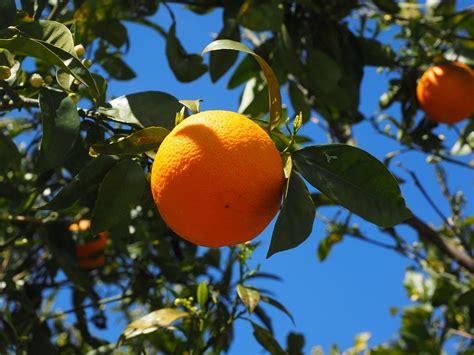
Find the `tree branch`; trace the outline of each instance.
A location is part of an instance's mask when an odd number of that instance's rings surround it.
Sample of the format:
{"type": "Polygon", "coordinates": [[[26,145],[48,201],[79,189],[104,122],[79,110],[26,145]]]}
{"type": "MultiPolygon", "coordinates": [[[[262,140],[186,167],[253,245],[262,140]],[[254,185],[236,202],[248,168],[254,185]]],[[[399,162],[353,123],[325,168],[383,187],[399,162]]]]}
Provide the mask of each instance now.
{"type": "Polygon", "coordinates": [[[429,226],[417,217],[415,216],[404,222],[404,224],[408,225],[417,231],[421,239],[434,244],[443,252],[454,260],[470,272],[474,274],[474,259],[467,255],[445,240],[434,230],[429,226]]]}

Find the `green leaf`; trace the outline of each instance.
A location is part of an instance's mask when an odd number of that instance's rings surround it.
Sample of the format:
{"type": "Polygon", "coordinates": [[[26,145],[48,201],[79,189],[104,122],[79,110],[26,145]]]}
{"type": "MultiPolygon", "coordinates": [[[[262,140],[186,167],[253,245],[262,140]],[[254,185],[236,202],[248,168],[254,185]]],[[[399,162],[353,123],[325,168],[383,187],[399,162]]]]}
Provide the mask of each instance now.
{"type": "Polygon", "coordinates": [[[43,133],[40,148],[40,156],[37,169],[41,172],[57,167],[63,163],[67,154],[74,145],[79,133],[80,120],[75,103],[72,100],[68,95],[62,92],[42,87],[40,91],[39,100],[39,105],[41,110],[43,126],[43,133]]]}
{"type": "Polygon", "coordinates": [[[384,227],[390,227],[402,222],[413,215],[406,206],[397,181],[382,163],[368,153],[358,148],[349,145],[339,144],[329,144],[327,145],[318,145],[307,147],[292,153],[293,160],[297,169],[308,182],[337,203],[371,222],[384,227]]]}
{"type": "Polygon", "coordinates": [[[301,334],[290,332],[287,337],[287,350],[288,354],[293,355],[303,355],[303,350],[305,342],[304,336],[301,334]]]}
{"type": "Polygon", "coordinates": [[[197,100],[179,100],[179,104],[180,103],[190,110],[191,110],[192,114],[195,114],[200,112],[200,102],[203,100],[199,99],[197,100]]]}
{"type": "Polygon", "coordinates": [[[315,94],[324,97],[328,95],[331,91],[337,87],[338,82],[342,77],[342,72],[337,62],[324,52],[318,49],[312,48],[308,48],[307,61],[307,72],[309,84],[315,94]]]}
{"type": "Polygon", "coordinates": [[[73,181],[68,184],[48,203],[40,209],[53,210],[59,210],[67,208],[71,206],[84,195],[87,190],[100,182],[108,171],[115,165],[118,159],[114,157],[106,155],[102,155],[88,162],[81,171],[74,177],[73,181]]]}
{"type": "Polygon", "coordinates": [[[329,254],[332,248],[332,246],[342,241],[343,239],[343,235],[339,233],[332,233],[320,241],[320,243],[318,247],[317,253],[319,261],[321,262],[325,260],[329,254]]]}
{"type": "MultiPolygon", "coordinates": [[[[229,53],[212,52],[210,55],[209,69],[212,82],[215,82],[225,74],[235,62],[238,57],[238,53],[234,51],[229,53]]],[[[227,18],[224,14],[224,25],[221,31],[217,37],[217,39],[228,39],[233,40],[239,42],[241,37],[240,36],[240,31],[239,27],[234,18],[227,18]]]]}
{"type": "Polygon", "coordinates": [[[294,325],[295,325],[295,322],[294,318],[287,308],[282,304],[278,301],[268,296],[261,296],[261,300],[264,302],[269,304],[276,308],[288,316],[294,325]]]}
{"type": "Polygon", "coordinates": [[[145,179],[143,170],[139,164],[131,160],[123,160],[113,167],[106,175],[100,186],[98,195],[92,215],[92,224],[91,229],[93,233],[97,233],[107,230],[121,221],[129,217],[130,209],[138,203],[143,195],[145,187],[145,179]]]}
{"type": "Polygon", "coordinates": [[[260,292],[256,290],[253,288],[244,286],[238,283],[237,288],[237,292],[239,297],[246,307],[250,314],[251,313],[252,313],[260,301],[260,292]]]}
{"type": "Polygon", "coordinates": [[[170,130],[174,128],[175,122],[175,116],[182,106],[174,96],[163,92],[155,91],[146,91],[118,97],[110,102],[112,109],[101,108],[100,111],[105,114],[112,116],[116,121],[124,123],[138,125],[146,127],[153,126],[158,126],[166,128],[170,130]]]}
{"type": "Polygon", "coordinates": [[[278,0],[267,0],[265,1],[260,0],[256,1],[246,1],[242,6],[238,17],[241,24],[245,27],[253,31],[261,32],[262,31],[273,31],[275,32],[279,30],[283,20],[284,15],[283,6],[278,0]]]}
{"type": "Polygon", "coordinates": [[[308,99],[308,95],[302,92],[300,88],[292,81],[290,81],[288,89],[288,93],[294,110],[295,115],[301,112],[303,116],[303,121],[306,122],[310,117],[311,107],[311,103],[308,99]]]}
{"type": "Polygon", "coordinates": [[[156,150],[165,137],[169,134],[169,130],[161,127],[148,127],[131,134],[125,137],[113,138],[112,140],[108,140],[104,142],[94,144],[91,148],[94,153],[114,155],[134,155],[152,150],[156,150]]]}
{"type": "Polygon", "coordinates": [[[252,321],[253,333],[255,338],[263,348],[267,350],[270,354],[275,355],[282,355],[287,354],[281,347],[269,331],[253,322],[252,321]]]}
{"type": "Polygon", "coordinates": [[[0,48],[6,48],[14,54],[24,56],[29,56],[41,59],[49,64],[55,65],[63,69],[73,76],[79,81],[88,87],[93,97],[97,99],[100,95],[95,82],[91,74],[86,67],[82,64],[80,60],[62,49],[43,41],[38,40],[27,37],[17,35],[10,39],[0,39],[0,48]]]}
{"type": "Polygon", "coordinates": [[[74,41],[70,30],[64,25],[55,21],[41,20],[24,24],[17,27],[23,35],[35,39],[43,41],[48,43],[67,52],[76,58],[76,53],[74,47],[74,41]]]}
{"type": "Polygon", "coordinates": [[[190,82],[195,80],[201,76],[207,71],[207,67],[203,62],[202,57],[196,54],[188,54],[176,36],[176,24],[173,23],[167,35],[166,48],[166,55],[171,69],[178,80],[182,82],[190,82]]]}
{"type": "Polygon", "coordinates": [[[463,129],[459,138],[456,142],[451,149],[450,153],[453,155],[461,155],[459,156],[471,154],[472,150],[472,147],[474,147],[474,122],[472,119],[463,129]]]}
{"type": "Polygon", "coordinates": [[[251,55],[246,55],[238,65],[234,72],[232,74],[227,85],[227,89],[232,89],[239,86],[258,75],[260,70],[259,64],[255,60],[251,55]]]}
{"type": "Polygon", "coordinates": [[[21,162],[21,156],[19,152],[15,143],[7,136],[0,130],[0,170],[4,170],[8,168],[19,169],[21,162]]]}
{"type": "Polygon", "coordinates": [[[287,183],[287,192],[279,215],[275,224],[269,249],[267,253],[267,258],[278,252],[294,248],[301,244],[308,238],[311,233],[315,216],[315,207],[310,194],[302,178],[293,170],[287,183]]]}
{"type": "Polygon", "coordinates": [[[461,305],[474,306],[474,289],[472,289],[460,295],[456,303],[459,305],[461,305]]]}
{"type": "Polygon", "coordinates": [[[269,101],[269,112],[270,110],[269,128],[272,129],[278,126],[281,118],[282,105],[281,104],[281,97],[278,82],[274,72],[265,60],[246,46],[244,44],[230,40],[216,40],[208,45],[203,51],[202,55],[208,52],[219,50],[234,50],[244,52],[252,55],[259,64],[265,76],[267,82],[269,101]]]}
{"type": "Polygon", "coordinates": [[[205,310],[207,301],[208,301],[208,287],[206,282],[204,281],[203,281],[198,285],[197,292],[197,301],[200,306],[201,310],[205,310]]]}
{"type": "Polygon", "coordinates": [[[363,58],[364,64],[368,66],[381,66],[386,67],[391,66],[395,64],[396,55],[390,46],[391,45],[384,44],[374,39],[368,38],[359,38],[359,43],[361,47],[361,51],[363,58]]]}
{"type": "Polygon", "coordinates": [[[9,26],[14,24],[16,20],[16,7],[15,0],[2,0],[0,3],[0,14],[2,14],[0,17],[0,30],[8,27],[9,26]]]}
{"type": "Polygon", "coordinates": [[[121,54],[117,53],[112,54],[110,53],[103,53],[98,58],[98,62],[104,69],[107,73],[115,79],[120,80],[130,80],[135,78],[136,76],[135,72],[121,59],[121,54]]]}
{"type": "Polygon", "coordinates": [[[134,321],[128,325],[122,333],[120,339],[127,340],[143,334],[147,334],[155,331],[161,328],[171,329],[172,324],[181,319],[189,316],[187,312],[172,308],[165,308],[152,312],[139,319],[134,321]]]}

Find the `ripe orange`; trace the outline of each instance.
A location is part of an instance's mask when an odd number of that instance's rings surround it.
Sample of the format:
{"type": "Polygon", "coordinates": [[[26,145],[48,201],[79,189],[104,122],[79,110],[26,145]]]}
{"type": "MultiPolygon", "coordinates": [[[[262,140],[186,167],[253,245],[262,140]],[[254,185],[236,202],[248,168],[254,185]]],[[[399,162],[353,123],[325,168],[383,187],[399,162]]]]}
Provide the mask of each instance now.
{"type": "MultiPolygon", "coordinates": [[[[103,232],[98,234],[99,235],[92,240],[89,240],[82,244],[76,246],[76,256],[78,260],[81,267],[87,269],[95,268],[104,264],[105,260],[103,253],[108,241],[108,232],[103,232]]],[[[78,232],[83,233],[89,230],[91,224],[89,220],[81,220],[77,223],[74,223],[69,226],[69,230],[72,232],[78,232]]]]}
{"type": "Polygon", "coordinates": [[[458,62],[453,62],[448,64],[432,66],[422,76],[417,85],[417,95],[420,106],[430,119],[442,123],[447,123],[452,124],[460,121],[474,112],[474,71],[466,65],[458,62]]]}
{"type": "Polygon", "coordinates": [[[95,258],[89,258],[79,259],[79,264],[81,268],[86,269],[93,269],[104,265],[105,261],[105,257],[104,255],[100,255],[95,258]]]}
{"type": "Polygon", "coordinates": [[[206,111],[191,116],[178,125],[163,141],[158,151],[152,168],[151,185],[154,200],[163,219],[174,232],[183,238],[195,244],[210,247],[239,244],[253,239],[267,226],[279,209],[284,179],[282,161],[278,151],[267,133],[255,123],[246,117],[235,112],[223,111],[206,111]]]}

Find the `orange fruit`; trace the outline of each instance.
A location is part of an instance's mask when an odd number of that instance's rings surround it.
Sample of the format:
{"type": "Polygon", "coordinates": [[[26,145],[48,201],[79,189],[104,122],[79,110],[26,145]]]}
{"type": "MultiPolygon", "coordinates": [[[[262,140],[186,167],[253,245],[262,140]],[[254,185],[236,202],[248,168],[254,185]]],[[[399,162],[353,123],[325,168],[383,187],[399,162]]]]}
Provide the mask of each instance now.
{"type": "Polygon", "coordinates": [[[76,247],[76,256],[79,258],[88,257],[104,250],[107,244],[108,238],[108,233],[104,232],[98,234],[98,238],[94,239],[76,247]]]}
{"type": "Polygon", "coordinates": [[[432,66],[424,73],[418,83],[416,92],[419,103],[422,109],[430,119],[442,123],[447,123],[452,124],[460,121],[474,112],[474,71],[468,66],[459,62],[453,62],[448,64],[432,66]]]}
{"type": "Polygon", "coordinates": [[[86,269],[93,269],[104,265],[105,261],[105,256],[103,255],[99,255],[98,257],[92,258],[87,258],[79,259],[79,264],[81,268],[86,269]]]}
{"type": "Polygon", "coordinates": [[[237,244],[249,241],[261,233],[273,218],[279,209],[284,178],[282,162],[279,153],[270,137],[260,126],[241,114],[227,111],[206,111],[191,116],[176,126],[160,145],[152,168],[151,179],[152,194],[161,216],[170,228],[181,237],[197,245],[212,247],[237,244]]]}
{"type": "MultiPolygon", "coordinates": [[[[92,240],[89,240],[82,244],[76,246],[76,256],[78,260],[81,267],[88,269],[97,267],[103,265],[105,260],[103,253],[108,241],[108,232],[103,232],[98,234],[99,235],[92,240]]],[[[89,230],[91,224],[90,220],[81,220],[77,223],[74,223],[69,226],[69,230],[72,232],[76,232],[83,233],[89,230]]]]}

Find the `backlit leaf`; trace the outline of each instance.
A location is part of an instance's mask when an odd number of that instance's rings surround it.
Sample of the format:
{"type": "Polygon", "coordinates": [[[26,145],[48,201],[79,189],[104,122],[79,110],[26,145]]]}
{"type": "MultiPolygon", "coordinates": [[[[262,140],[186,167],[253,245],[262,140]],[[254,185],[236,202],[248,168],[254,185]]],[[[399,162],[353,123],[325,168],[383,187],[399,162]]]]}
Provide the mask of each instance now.
{"type": "Polygon", "coordinates": [[[246,46],[244,44],[230,40],[216,40],[208,45],[203,51],[202,54],[213,51],[220,50],[234,50],[244,52],[252,55],[259,64],[266,78],[267,82],[269,101],[269,109],[270,113],[269,128],[272,129],[278,126],[280,122],[282,108],[280,91],[278,82],[274,72],[265,60],[246,46]]]}
{"type": "Polygon", "coordinates": [[[188,313],[177,309],[171,308],[165,308],[152,312],[139,319],[134,321],[128,325],[122,333],[120,338],[127,340],[135,337],[139,335],[146,334],[153,332],[161,328],[165,328],[169,329],[172,325],[172,324],[181,319],[188,316],[188,313]]]}
{"type": "Polygon", "coordinates": [[[134,155],[152,150],[156,150],[165,137],[169,134],[169,130],[161,127],[148,127],[131,134],[125,137],[121,137],[115,140],[98,143],[94,144],[91,148],[95,153],[114,155],[134,155]]]}
{"type": "Polygon", "coordinates": [[[252,288],[244,286],[238,283],[237,287],[237,291],[238,295],[241,300],[245,305],[250,313],[252,313],[260,301],[260,292],[252,288]]]}

